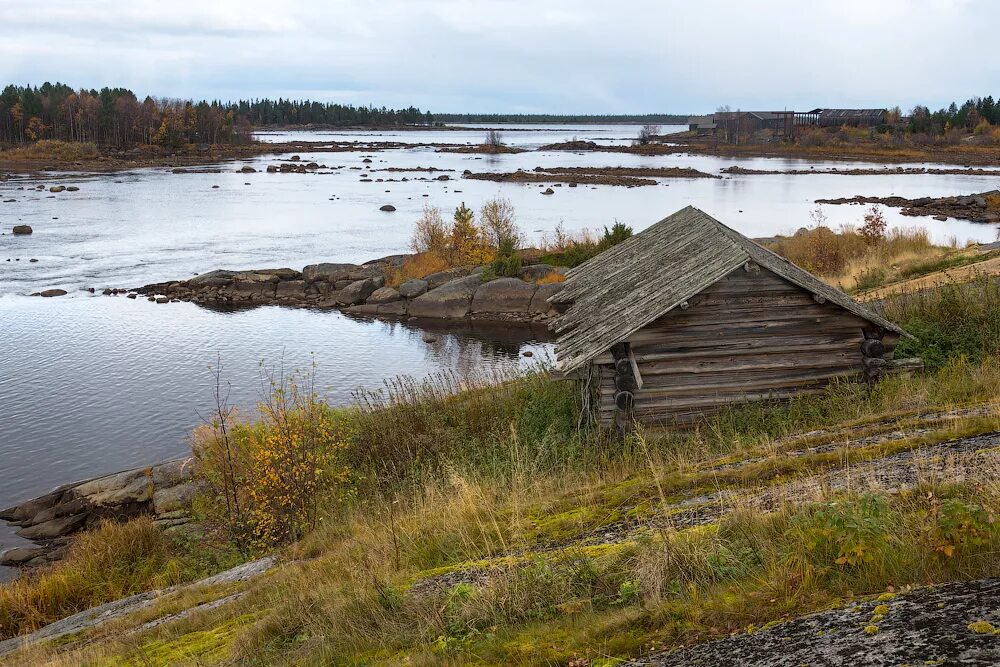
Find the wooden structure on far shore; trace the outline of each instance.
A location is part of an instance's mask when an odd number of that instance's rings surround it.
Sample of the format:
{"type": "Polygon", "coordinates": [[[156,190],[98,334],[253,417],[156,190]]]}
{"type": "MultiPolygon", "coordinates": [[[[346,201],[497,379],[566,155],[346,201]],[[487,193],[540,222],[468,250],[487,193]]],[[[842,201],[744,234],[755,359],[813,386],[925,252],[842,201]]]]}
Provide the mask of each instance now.
{"type": "Polygon", "coordinates": [[[835,378],[878,379],[884,374],[900,337],[909,335],[899,327],[804,270],[735,231],[700,210],[689,206],[568,272],[562,290],[549,299],[564,313],[551,325],[557,335],[556,352],[560,371],[585,377],[597,401],[589,405],[603,424],[637,422],[667,426],[685,425],[736,403],[759,399],[780,399],[820,391],[835,378]]]}

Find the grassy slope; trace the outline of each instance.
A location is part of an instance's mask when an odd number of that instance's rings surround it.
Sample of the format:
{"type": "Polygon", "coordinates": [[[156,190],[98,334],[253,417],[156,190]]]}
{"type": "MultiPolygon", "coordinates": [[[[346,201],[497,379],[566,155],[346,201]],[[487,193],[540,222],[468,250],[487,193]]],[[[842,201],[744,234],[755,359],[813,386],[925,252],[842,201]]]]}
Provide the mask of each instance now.
{"type": "MultiPolygon", "coordinates": [[[[612,664],[619,658],[739,632],[864,596],[935,582],[1000,575],[1000,528],[991,518],[999,508],[1000,359],[995,354],[1000,304],[996,289],[976,285],[922,301],[890,304],[900,322],[929,332],[909,350],[936,360],[927,375],[889,379],[872,389],[852,384],[833,385],[825,394],[780,406],[757,405],[731,411],[690,434],[642,434],[622,442],[575,432],[573,386],[535,377],[448,398],[447,387],[399,386],[408,403],[358,416],[359,451],[392,464],[395,473],[365,487],[347,512],[331,512],[318,530],[284,552],[287,565],[260,580],[235,587],[247,594],[235,602],[137,632],[142,623],[233,593],[235,588],[174,594],[131,618],[8,657],[7,664],[99,665],[234,664],[612,664]],[[948,338],[955,321],[968,322],[966,335],[948,338]]],[[[353,463],[373,481],[377,469],[361,455],[353,463]]]]}

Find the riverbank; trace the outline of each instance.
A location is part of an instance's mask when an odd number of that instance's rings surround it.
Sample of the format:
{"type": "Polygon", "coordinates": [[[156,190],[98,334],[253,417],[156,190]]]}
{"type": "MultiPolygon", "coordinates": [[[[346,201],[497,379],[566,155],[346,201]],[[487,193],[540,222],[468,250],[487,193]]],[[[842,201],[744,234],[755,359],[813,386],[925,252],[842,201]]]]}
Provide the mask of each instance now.
{"type": "MultiPolygon", "coordinates": [[[[986,325],[1000,299],[995,290],[944,299],[983,336],[974,347],[924,328],[913,352],[945,351],[925,374],[890,378],[873,387],[841,382],[819,396],[736,408],[691,433],[644,431],[624,441],[579,429],[578,386],[538,376],[496,378],[500,383],[474,384],[456,380],[392,385],[389,394],[369,394],[353,410],[316,414],[340,424],[323,437],[336,444],[335,485],[323,499],[323,519],[302,539],[273,551],[282,562],[267,577],[251,577],[220,587],[193,584],[99,609],[120,609],[111,631],[83,624],[52,642],[62,625],[34,636],[35,643],[7,656],[8,664],[77,664],[91,660],[126,662],[141,654],[148,664],[254,662],[289,665],[320,658],[391,665],[409,657],[447,665],[477,657],[489,664],[533,661],[568,662],[609,656],[642,664],[674,664],[685,655],[716,655],[716,644],[677,654],[668,651],[738,634],[740,651],[765,650],[773,633],[794,632],[800,615],[842,606],[821,621],[830,632],[815,648],[853,653],[884,637],[917,632],[925,655],[948,662],[956,650],[975,652],[1000,621],[967,602],[981,581],[1000,576],[1000,531],[991,520],[1000,466],[999,360],[991,354],[999,330],[986,325]],[[962,616],[949,625],[948,642],[921,633],[904,611],[927,595],[962,616]],[[843,623],[855,624],[858,635],[843,631],[843,623]]],[[[919,320],[946,325],[953,314],[923,301],[885,304],[905,327],[919,320]]],[[[218,477],[201,506],[206,529],[224,519],[218,477]]],[[[276,427],[266,420],[257,428],[241,418],[231,424],[233,443],[276,427]]],[[[163,560],[163,544],[120,570],[145,572],[143,562],[163,560]]],[[[200,431],[198,452],[211,452],[212,438],[200,431]]],[[[15,605],[13,619],[29,609],[15,605]]]]}
{"type": "Polygon", "coordinates": [[[753,143],[734,145],[719,142],[711,137],[697,137],[678,135],[668,135],[660,139],[671,143],[661,150],[667,151],[738,158],[764,157],[804,159],[829,161],[834,160],[882,163],[929,163],[956,164],[966,166],[1000,166],[1000,151],[997,147],[966,144],[939,146],[926,146],[910,145],[898,147],[873,143],[847,143],[840,145],[823,145],[811,146],[788,142],[753,143]]]}

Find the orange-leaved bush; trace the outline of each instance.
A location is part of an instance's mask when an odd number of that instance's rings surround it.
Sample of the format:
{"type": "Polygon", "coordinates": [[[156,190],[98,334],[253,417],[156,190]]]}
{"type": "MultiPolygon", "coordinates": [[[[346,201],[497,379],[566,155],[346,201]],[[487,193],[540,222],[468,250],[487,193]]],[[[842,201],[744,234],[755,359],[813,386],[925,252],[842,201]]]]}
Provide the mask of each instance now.
{"type": "Polygon", "coordinates": [[[258,406],[258,419],[252,422],[240,419],[217,394],[217,408],[212,422],[196,430],[192,446],[211,491],[210,508],[221,517],[231,540],[245,554],[296,541],[315,528],[324,504],[342,500],[351,472],[341,457],[349,442],[348,426],[316,395],[313,370],[304,377],[268,374],[268,390],[258,406]]]}

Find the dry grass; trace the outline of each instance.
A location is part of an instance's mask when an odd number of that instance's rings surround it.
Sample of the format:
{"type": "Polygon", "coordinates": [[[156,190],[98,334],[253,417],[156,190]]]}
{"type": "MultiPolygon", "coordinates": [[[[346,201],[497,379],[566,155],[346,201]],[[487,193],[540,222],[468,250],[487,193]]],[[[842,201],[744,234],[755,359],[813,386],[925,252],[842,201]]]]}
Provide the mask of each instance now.
{"type": "Polygon", "coordinates": [[[66,142],[55,140],[41,140],[34,143],[9,150],[0,152],[0,159],[50,159],[69,162],[93,159],[99,156],[100,152],[95,144],[91,142],[66,142]]]}
{"type": "Polygon", "coordinates": [[[854,227],[845,226],[837,233],[824,224],[825,218],[819,213],[818,225],[789,237],[781,237],[769,244],[771,249],[830,283],[848,291],[871,289],[903,276],[913,276],[912,269],[955,254],[957,249],[933,245],[925,228],[893,228],[879,242],[871,243],[854,227]]]}
{"type": "Polygon", "coordinates": [[[427,251],[418,253],[406,259],[400,267],[388,267],[386,277],[386,283],[392,287],[397,287],[410,279],[421,279],[431,274],[452,268],[449,263],[434,251],[427,251]]]}
{"type": "Polygon", "coordinates": [[[36,629],[44,624],[98,604],[139,592],[178,583],[182,578],[181,566],[175,558],[169,541],[150,518],[140,518],[124,524],[104,523],[98,529],[80,534],[73,542],[65,559],[28,577],[19,578],[0,587],[0,640],[36,629]]]}

